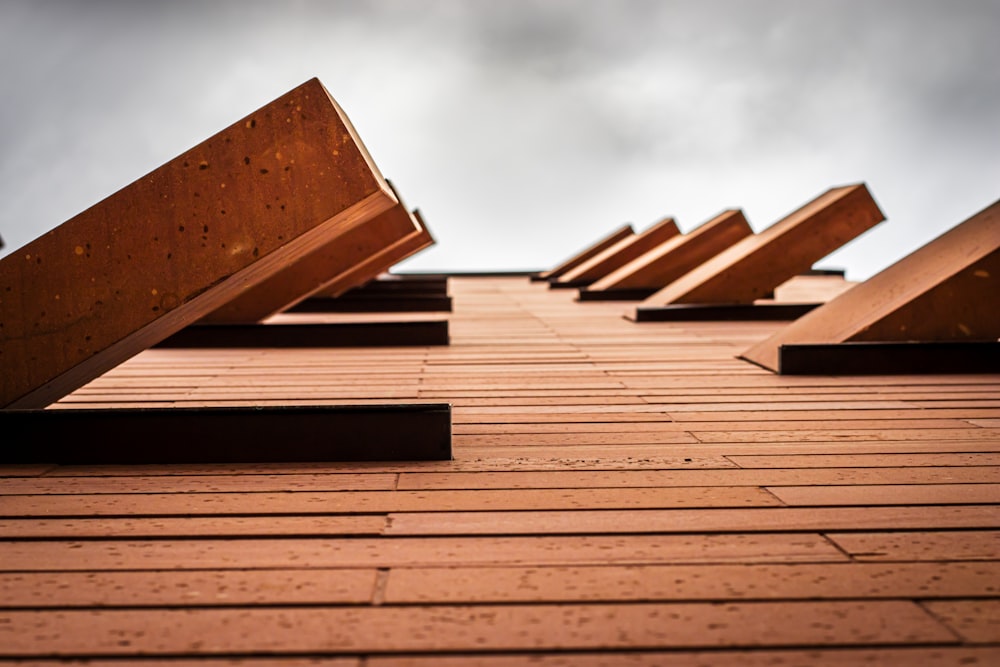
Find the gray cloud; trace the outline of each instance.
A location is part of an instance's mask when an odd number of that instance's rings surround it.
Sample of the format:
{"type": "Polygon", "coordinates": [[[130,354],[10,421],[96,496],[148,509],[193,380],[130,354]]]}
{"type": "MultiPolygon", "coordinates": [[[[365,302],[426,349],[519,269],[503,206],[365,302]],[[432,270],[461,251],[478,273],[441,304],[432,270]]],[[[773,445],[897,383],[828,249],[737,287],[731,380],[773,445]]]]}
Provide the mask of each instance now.
{"type": "Polygon", "coordinates": [[[348,112],[384,172],[398,183],[409,203],[423,209],[440,244],[409,263],[412,268],[511,268],[548,266],[623,221],[645,226],[670,213],[687,230],[727,206],[742,206],[758,230],[832,185],[866,179],[891,220],[828,260],[862,279],[1000,197],[1000,165],[994,154],[1000,132],[1000,3],[968,0],[661,1],[515,0],[500,3],[391,1],[363,2],[65,2],[7,1],[0,30],[0,74],[8,93],[0,110],[0,229],[11,251],[310,76],[318,75],[348,112]]]}

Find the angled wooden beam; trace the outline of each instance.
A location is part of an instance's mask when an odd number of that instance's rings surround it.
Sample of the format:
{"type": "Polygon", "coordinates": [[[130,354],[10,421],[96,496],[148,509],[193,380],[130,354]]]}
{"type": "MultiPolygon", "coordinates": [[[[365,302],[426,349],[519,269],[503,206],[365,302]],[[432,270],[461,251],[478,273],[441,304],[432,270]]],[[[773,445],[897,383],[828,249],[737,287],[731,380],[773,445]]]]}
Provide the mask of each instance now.
{"type": "Polygon", "coordinates": [[[242,119],[0,261],[0,407],[41,408],[209,313],[242,291],[397,203],[394,195],[378,171],[348,119],[318,80],[313,79],[242,119]]]}
{"type": "Polygon", "coordinates": [[[758,234],[746,237],[695,269],[675,280],[640,304],[640,308],[682,304],[748,304],[769,294],[779,285],[796,275],[808,271],[813,264],[884,219],[883,214],[863,183],[831,189],[758,234]]]}
{"type": "Polygon", "coordinates": [[[414,219],[401,202],[390,209],[337,237],[295,262],[287,265],[266,279],[253,285],[202,319],[203,323],[221,324],[230,323],[251,323],[263,320],[273,314],[286,310],[337,279],[372,263],[389,249],[404,239],[420,231],[414,219]]]}
{"type": "Polygon", "coordinates": [[[681,234],[673,218],[666,217],[645,231],[623,239],[612,245],[551,282],[553,286],[576,287],[588,285],[670,239],[681,234]]]}
{"type": "Polygon", "coordinates": [[[549,271],[542,272],[533,278],[540,280],[553,280],[561,276],[568,271],[574,268],[623,239],[634,235],[634,231],[631,225],[626,224],[614,230],[609,234],[549,271]]]}
{"type": "Polygon", "coordinates": [[[774,371],[781,371],[781,347],[799,344],[828,344],[881,341],[994,341],[1000,338],[1000,309],[997,297],[1000,292],[1000,205],[998,201],[911,254],[796,321],[743,353],[742,358],[774,371]]]}
{"type": "Polygon", "coordinates": [[[585,291],[604,291],[651,288],[659,289],[694,269],[753,232],[742,211],[737,209],[724,211],[687,234],[675,236],[591,284],[585,291]]]}
{"type": "Polygon", "coordinates": [[[337,298],[353,288],[359,287],[373,280],[403,260],[432,245],[435,241],[419,211],[415,209],[410,216],[411,222],[415,227],[412,232],[349,270],[329,281],[313,294],[337,298]]]}

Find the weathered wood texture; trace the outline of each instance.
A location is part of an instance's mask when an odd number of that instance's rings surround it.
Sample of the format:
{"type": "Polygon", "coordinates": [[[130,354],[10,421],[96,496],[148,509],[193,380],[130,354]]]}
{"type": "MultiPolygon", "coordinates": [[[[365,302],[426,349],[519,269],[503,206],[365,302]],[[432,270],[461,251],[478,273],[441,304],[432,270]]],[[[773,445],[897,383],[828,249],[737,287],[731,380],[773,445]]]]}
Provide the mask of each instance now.
{"type": "Polygon", "coordinates": [[[800,343],[841,343],[849,341],[996,341],[1000,335],[1000,203],[998,201],[881,272],[834,299],[742,353],[741,357],[767,368],[778,371],[779,346],[800,343]]]}
{"type": "Polygon", "coordinates": [[[677,236],[680,232],[673,218],[666,217],[643,232],[621,240],[555,279],[555,284],[578,285],[587,285],[603,277],[638,257],[677,236]]]}
{"type": "Polygon", "coordinates": [[[641,306],[659,306],[683,303],[750,303],[767,295],[783,282],[810,269],[813,264],[884,219],[883,215],[866,187],[860,184],[831,189],[758,234],[743,239],[692,271],[677,279],[644,301],[641,306]]]}
{"type": "Polygon", "coordinates": [[[345,115],[315,78],[270,103],[0,261],[0,407],[42,407],[212,311],[245,289],[395,204],[394,197],[345,115]]]}
{"type": "Polygon", "coordinates": [[[454,461],[0,467],[0,655],[48,665],[85,657],[104,664],[170,664],[559,665],[986,665],[998,662],[1000,423],[1000,376],[780,377],[734,357],[783,325],[765,322],[630,323],[621,317],[621,304],[575,303],[573,293],[521,278],[452,278],[451,347],[320,350],[148,350],[58,402],[58,410],[87,407],[451,402],[454,461]]]}
{"type": "Polygon", "coordinates": [[[632,226],[627,224],[617,228],[607,235],[552,269],[539,273],[537,277],[542,280],[552,280],[558,278],[568,271],[573,269],[617,243],[635,234],[632,226]]]}
{"type": "Polygon", "coordinates": [[[398,204],[370,220],[351,229],[298,261],[287,265],[267,279],[249,287],[239,295],[202,319],[206,323],[220,324],[229,323],[254,323],[285,310],[337,280],[346,280],[348,275],[364,274],[369,280],[396,262],[386,265],[376,259],[384,257],[389,250],[411,235],[419,233],[420,229],[402,203],[398,204]]]}
{"type": "Polygon", "coordinates": [[[753,233],[741,210],[727,210],[686,234],[676,236],[589,285],[587,290],[594,291],[642,288],[661,288],[696,268],[735,243],[753,233]]]}

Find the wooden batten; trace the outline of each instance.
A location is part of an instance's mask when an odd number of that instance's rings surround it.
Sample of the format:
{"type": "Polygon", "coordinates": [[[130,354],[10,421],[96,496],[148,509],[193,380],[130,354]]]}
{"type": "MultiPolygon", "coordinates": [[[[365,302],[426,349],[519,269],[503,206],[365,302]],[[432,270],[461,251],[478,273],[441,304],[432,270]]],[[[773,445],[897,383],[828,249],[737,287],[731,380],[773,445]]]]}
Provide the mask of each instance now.
{"type": "Polygon", "coordinates": [[[888,268],[813,311],[742,354],[742,358],[774,371],[779,371],[779,351],[782,345],[886,341],[996,341],[1000,336],[1000,315],[996,295],[1000,294],[1000,205],[998,201],[888,268]]]}
{"type": "Polygon", "coordinates": [[[747,237],[668,285],[645,300],[639,307],[651,307],[682,303],[723,304],[747,304],[764,297],[793,276],[806,272],[813,264],[884,219],[884,215],[863,183],[831,189],[758,234],[747,237]]]}
{"type": "Polygon", "coordinates": [[[582,286],[588,285],[612,272],[680,234],[674,218],[666,217],[642,233],[622,239],[556,279],[555,284],[582,286]]]}
{"type": "Polygon", "coordinates": [[[203,322],[216,324],[257,322],[293,306],[318,290],[324,290],[331,282],[369,265],[389,249],[411,236],[420,232],[420,228],[401,202],[390,209],[336,238],[294,263],[289,264],[267,279],[252,286],[230,301],[203,318],[203,322]]]}
{"type": "Polygon", "coordinates": [[[753,232],[741,209],[725,210],[690,233],[676,236],[588,286],[587,291],[604,291],[628,289],[661,288],[694,269],[753,232]]]}
{"type": "Polygon", "coordinates": [[[540,280],[554,280],[620,241],[634,235],[634,231],[631,225],[626,224],[614,230],[609,234],[551,270],[540,273],[537,277],[540,280]]]}
{"type": "Polygon", "coordinates": [[[393,206],[397,201],[346,116],[319,81],[314,78],[244,118],[0,261],[0,407],[41,408],[214,310],[251,286],[393,206]]]}

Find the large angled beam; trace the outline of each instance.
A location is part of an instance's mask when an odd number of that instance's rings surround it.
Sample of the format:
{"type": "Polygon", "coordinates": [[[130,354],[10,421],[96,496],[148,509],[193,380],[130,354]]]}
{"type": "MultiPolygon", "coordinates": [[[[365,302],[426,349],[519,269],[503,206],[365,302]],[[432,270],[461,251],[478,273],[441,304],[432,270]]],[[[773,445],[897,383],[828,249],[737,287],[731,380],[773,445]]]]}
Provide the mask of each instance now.
{"type": "Polygon", "coordinates": [[[317,79],[313,79],[242,119],[0,261],[0,407],[41,408],[207,314],[252,285],[397,203],[348,119],[317,79]]]}
{"type": "Polygon", "coordinates": [[[219,324],[232,323],[251,323],[263,320],[271,315],[288,309],[335,280],[368,264],[410,235],[419,233],[420,228],[401,202],[372,219],[348,231],[293,263],[289,264],[266,279],[252,286],[201,320],[205,323],[219,324]]]}
{"type": "Polygon", "coordinates": [[[673,218],[667,217],[643,232],[623,239],[602,251],[550,283],[554,286],[586,286],[601,278],[668,240],[681,234],[673,218]]]}
{"type": "Polygon", "coordinates": [[[740,209],[724,211],[689,233],[676,236],[659,245],[591,284],[586,291],[607,291],[631,289],[661,288],[699,266],[742,239],[751,235],[753,231],[740,209]]]}
{"type": "Polygon", "coordinates": [[[758,234],[746,237],[708,261],[664,287],[640,304],[640,308],[684,304],[748,304],[769,294],[779,285],[796,275],[806,272],[813,264],[884,219],[883,214],[863,183],[831,189],[758,234]]]}
{"type": "Polygon", "coordinates": [[[535,277],[539,280],[553,280],[557,278],[615,244],[624,239],[634,235],[634,231],[631,225],[624,225],[612,231],[612,232],[576,254],[551,270],[542,272],[535,277]]]}
{"type": "Polygon", "coordinates": [[[741,357],[771,370],[780,371],[780,351],[782,347],[799,344],[828,344],[881,341],[996,341],[1000,336],[1000,309],[997,297],[1000,292],[1000,205],[998,201],[906,257],[794,322],[766,340],[745,351],[741,357]]]}

